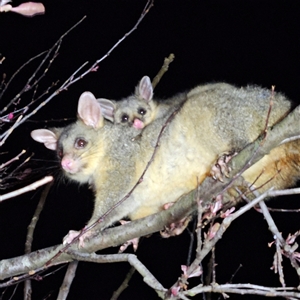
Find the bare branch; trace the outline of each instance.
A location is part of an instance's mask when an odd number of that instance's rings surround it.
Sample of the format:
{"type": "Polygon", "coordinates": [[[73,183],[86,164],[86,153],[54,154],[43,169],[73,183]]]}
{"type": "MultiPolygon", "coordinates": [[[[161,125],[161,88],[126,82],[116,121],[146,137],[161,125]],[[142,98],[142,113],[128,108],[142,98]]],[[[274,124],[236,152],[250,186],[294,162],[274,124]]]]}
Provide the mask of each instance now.
{"type": "MultiPolygon", "coordinates": [[[[42,211],[47,197],[50,189],[53,183],[53,181],[51,181],[51,182],[47,184],[42,193],[38,204],[36,210],[30,223],[28,227],[26,240],[25,245],[25,254],[31,253],[32,249],[33,234],[40,215],[42,211]]],[[[24,299],[29,300],[31,299],[32,290],[31,286],[31,282],[30,280],[26,280],[24,286],[24,299]]]]}
{"type": "MultiPolygon", "coordinates": [[[[61,44],[63,39],[66,35],[83,21],[85,18],[84,16],[83,18],[62,35],[56,43],[47,51],[42,53],[31,59],[20,68],[12,77],[9,82],[3,90],[0,96],[1,99],[9,84],[19,71],[29,63],[33,60],[45,53],[47,53],[45,57],[29,79],[27,81],[23,88],[10,102],[6,107],[4,107],[0,113],[1,115],[5,111],[24,93],[28,91],[37,85],[39,81],[43,78],[56,57],[61,44]],[[36,79],[37,72],[42,68],[50,56],[53,51],[54,53],[40,78],[36,79]],[[33,84],[31,82],[34,80],[33,84]]],[[[41,104],[32,112],[25,116],[21,115],[19,117],[12,127],[0,135],[0,146],[2,146],[5,142],[8,137],[12,132],[16,128],[23,123],[30,117],[38,110],[51,100],[51,99],[59,93],[56,90],[52,95],[41,104]]]]}
{"type": "MultiPolygon", "coordinates": [[[[299,277],[300,275],[300,267],[298,263],[294,254],[295,250],[299,247],[297,243],[290,243],[288,244],[284,239],[278,229],[265,203],[263,201],[259,203],[259,204],[263,214],[269,226],[269,229],[273,234],[278,252],[277,256],[280,258],[282,253],[290,259],[291,264],[296,271],[299,277]]],[[[281,272],[280,280],[283,286],[285,286],[283,278],[282,269],[281,263],[278,267],[279,269],[280,274],[281,272]]],[[[300,193],[300,189],[299,187],[299,191],[300,193]]]]}
{"type": "MultiPolygon", "coordinates": [[[[115,48],[119,46],[119,44],[125,40],[131,33],[137,29],[139,25],[151,8],[153,6],[154,0],[148,0],[146,4],[140,17],[132,29],[125,34],[118,42],[114,44],[108,52],[102,57],[95,62],[93,64],[90,68],[77,77],[75,78],[72,76],[67,80],[65,84],[61,86],[61,88],[56,91],[57,94],[66,89],[71,85],[80,80],[84,77],[91,72],[96,71],[98,68],[99,63],[103,61],[105,59],[112,53],[115,48]]],[[[81,69],[83,66],[82,64],[81,69]]]]}
{"type": "Polygon", "coordinates": [[[158,84],[162,77],[168,70],[170,63],[172,63],[175,58],[175,56],[172,52],[167,59],[165,57],[163,65],[158,73],[154,78],[152,81],[152,86],[154,90],[157,84],[158,84]]]}
{"type": "Polygon", "coordinates": [[[61,285],[57,299],[58,300],[63,300],[67,299],[68,294],[72,283],[74,278],[75,278],[76,272],[78,265],[78,261],[75,260],[75,261],[70,262],[66,273],[64,279],[62,286],[61,285]]]}
{"type": "Polygon", "coordinates": [[[110,300],[117,300],[121,293],[128,287],[128,283],[132,277],[136,270],[134,267],[131,267],[131,268],[127,274],[124,280],[120,286],[113,294],[110,300]]]}
{"type": "Polygon", "coordinates": [[[53,180],[53,177],[51,176],[47,176],[42,179],[35,182],[27,186],[9,193],[5,194],[0,196],[0,202],[17,196],[30,191],[34,190],[43,185],[53,180]]]}
{"type": "MultiPolygon", "coordinates": [[[[165,224],[178,220],[191,213],[195,208],[195,190],[187,196],[173,205],[170,209],[129,223],[125,225],[109,228],[103,231],[91,240],[86,240],[85,252],[93,252],[107,248],[117,246],[137,236],[144,236],[158,231],[164,228],[165,224]]],[[[3,279],[25,273],[35,274],[35,272],[45,269],[44,265],[65,247],[62,245],[55,246],[39,250],[26,255],[0,261],[0,279],[3,279]],[[32,271],[30,271],[40,267],[33,273],[32,271]]],[[[232,217],[225,218],[222,224],[214,239],[209,242],[205,243],[200,255],[203,259],[221,237],[223,233],[234,219],[238,217],[238,212],[232,217]]],[[[63,263],[71,261],[71,257],[66,253],[61,253],[49,266],[63,263]]],[[[272,191],[264,193],[260,199],[256,200],[254,205],[265,197],[275,195],[280,195],[282,191],[272,191]]],[[[77,245],[75,244],[70,246],[69,251],[78,251],[77,245]]],[[[292,192],[300,192],[300,188],[289,190],[291,195],[292,192]]],[[[287,191],[283,191],[282,194],[286,194],[287,191]]],[[[252,208],[248,203],[248,209],[252,208]]],[[[8,285],[4,283],[1,287],[8,285]]]]}
{"type": "Polygon", "coordinates": [[[239,294],[258,295],[270,297],[283,297],[287,298],[294,297],[293,299],[300,299],[300,294],[297,289],[292,287],[280,288],[266,287],[257,285],[247,284],[228,284],[220,285],[216,284],[209,286],[198,286],[189,290],[190,291],[183,292],[183,294],[192,296],[196,294],[207,292],[219,293],[223,294],[230,293],[239,294]]]}
{"type": "MultiPolygon", "coordinates": [[[[0,99],[1,99],[3,95],[6,91],[11,82],[13,81],[16,76],[22,69],[33,61],[49,51],[48,49],[48,51],[44,51],[37,55],[31,58],[26,62],[13,74],[8,82],[5,86],[1,93],[0,94],[0,99]]],[[[12,103],[14,101],[11,101],[8,105],[3,108],[0,113],[2,115],[8,108],[12,103]]],[[[51,47],[50,51],[52,49],[51,47]]]]}
{"type": "Polygon", "coordinates": [[[5,167],[10,164],[14,161],[19,160],[20,156],[24,154],[25,152],[26,154],[26,150],[23,149],[19,154],[5,163],[4,163],[0,165],[0,170],[1,170],[5,167]]]}
{"type": "Polygon", "coordinates": [[[154,289],[158,294],[159,296],[163,296],[167,289],[164,288],[152,274],[138,259],[136,255],[130,254],[125,254],[103,255],[98,255],[94,253],[90,254],[87,254],[75,252],[71,252],[70,254],[73,258],[77,260],[84,261],[100,263],[105,263],[124,262],[126,261],[138,271],[143,277],[144,282],[154,289]]]}

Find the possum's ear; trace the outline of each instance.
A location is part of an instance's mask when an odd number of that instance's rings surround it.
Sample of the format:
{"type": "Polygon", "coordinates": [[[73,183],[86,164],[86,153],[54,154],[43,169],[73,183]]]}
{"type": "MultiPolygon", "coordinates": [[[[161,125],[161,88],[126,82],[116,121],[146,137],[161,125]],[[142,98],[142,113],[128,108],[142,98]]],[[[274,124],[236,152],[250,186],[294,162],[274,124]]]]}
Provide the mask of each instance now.
{"type": "Polygon", "coordinates": [[[110,100],[102,98],[97,99],[97,100],[99,103],[101,108],[101,112],[102,112],[104,118],[112,122],[114,122],[114,115],[116,110],[116,106],[114,102],[110,100]]]}
{"type": "Polygon", "coordinates": [[[136,93],[138,98],[140,98],[144,100],[148,103],[151,101],[152,101],[153,95],[153,89],[150,78],[148,76],[144,76],[139,83],[139,84],[136,88],[136,93]]]}
{"type": "Polygon", "coordinates": [[[47,129],[36,129],[38,130],[33,130],[31,133],[31,137],[36,141],[44,144],[46,148],[50,149],[51,150],[56,150],[57,148],[57,142],[58,138],[56,134],[52,131],[47,129]]]}
{"type": "Polygon", "coordinates": [[[104,119],[102,114],[100,105],[93,94],[90,92],[85,92],[80,96],[78,104],[78,110],[77,110],[79,118],[88,126],[90,126],[96,129],[102,127],[104,123],[103,122],[104,119]]]}

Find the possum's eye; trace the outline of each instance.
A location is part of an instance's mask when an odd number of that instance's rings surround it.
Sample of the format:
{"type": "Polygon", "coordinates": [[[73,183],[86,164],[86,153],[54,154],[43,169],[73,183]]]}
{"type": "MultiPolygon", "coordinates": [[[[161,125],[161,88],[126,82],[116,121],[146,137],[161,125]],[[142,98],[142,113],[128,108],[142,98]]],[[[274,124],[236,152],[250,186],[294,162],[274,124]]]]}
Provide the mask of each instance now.
{"type": "Polygon", "coordinates": [[[81,138],[77,138],[75,141],[75,147],[76,149],[80,149],[84,148],[87,144],[88,143],[85,139],[81,138]]]}
{"type": "Polygon", "coordinates": [[[138,111],[139,114],[141,115],[145,115],[147,111],[147,110],[143,108],[139,108],[138,111]]]}
{"type": "Polygon", "coordinates": [[[123,114],[121,117],[121,122],[123,123],[128,122],[129,118],[129,117],[127,114],[123,114]]]}
{"type": "Polygon", "coordinates": [[[63,151],[61,147],[57,149],[57,154],[59,158],[62,158],[63,156],[63,151]]]}

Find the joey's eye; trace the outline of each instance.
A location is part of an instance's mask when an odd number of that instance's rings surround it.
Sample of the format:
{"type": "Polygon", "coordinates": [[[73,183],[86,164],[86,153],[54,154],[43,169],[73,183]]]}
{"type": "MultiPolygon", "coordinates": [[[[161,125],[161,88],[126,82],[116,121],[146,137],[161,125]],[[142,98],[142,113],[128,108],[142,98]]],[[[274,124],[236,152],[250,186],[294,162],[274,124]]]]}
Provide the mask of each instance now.
{"type": "Polygon", "coordinates": [[[77,138],[75,141],[75,147],[76,149],[80,149],[84,148],[87,144],[88,143],[85,139],[81,138],[77,138]]]}
{"type": "Polygon", "coordinates": [[[139,114],[141,115],[145,115],[147,111],[147,110],[143,108],[139,108],[138,111],[139,114]]]}
{"type": "Polygon", "coordinates": [[[121,117],[121,122],[123,123],[128,122],[129,118],[129,117],[127,114],[123,114],[121,117]]]}

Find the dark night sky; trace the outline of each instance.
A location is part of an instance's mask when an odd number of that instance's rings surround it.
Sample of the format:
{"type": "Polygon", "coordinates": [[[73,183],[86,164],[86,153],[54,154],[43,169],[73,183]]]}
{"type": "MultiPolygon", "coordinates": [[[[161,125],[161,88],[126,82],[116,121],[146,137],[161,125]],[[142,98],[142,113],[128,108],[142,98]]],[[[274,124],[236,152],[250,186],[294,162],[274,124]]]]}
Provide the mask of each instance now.
{"type": "MultiPolygon", "coordinates": [[[[237,85],[255,84],[270,88],[272,86],[300,104],[297,85],[300,81],[300,7],[297,1],[268,1],[251,0],[237,1],[155,0],[155,4],[138,28],[101,63],[97,72],[93,72],[56,97],[31,120],[36,121],[75,117],[78,97],[83,91],[90,90],[98,97],[119,99],[132,93],[137,82],[143,75],[155,76],[162,64],[164,58],[172,52],[177,56],[155,91],[156,96],[166,97],[204,83],[215,81],[223,81],[237,85]]],[[[130,30],[138,19],[146,1],[112,0],[93,1],[62,0],[43,2],[46,8],[46,15],[30,18],[11,13],[0,14],[0,53],[7,58],[0,67],[0,73],[6,73],[8,78],[28,59],[51,47],[61,35],[85,15],[86,19],[64,39],[58,56],[41,84],[41,91],[56,80],[63,82],[85,61],[92,63],[103,56],[124,34],[130,30]]],[[[274,286],[279,285],[277,276],[270,271],[274,250],[266,245],[273,239],[261,214],[253,211],[236,221],[218,244],[216,252],[218,284],[228,282],[239,265],[244,265],[232,281],[274,286]]],[[[66,185],[62,182],[53,186],[34,236],[34,250],[60,243],[69,229],[80,229],[89,218],[92,207],[92,196],[85,188],[72,184],[66,185]]],[[[181,237],[164,240],[157,234],[143,240],[138,251],[138,256],[161,282],[167,288],[180,276],[180,265],[186,262],[189,240],[189,236],[186,231],[181,237]]],[[[0,259],[22,255],[27,227],[38,200],[39,192],[33,192],[2,203],[0,209],[0,259]]],[[[100,265],[81,263],[68,299],[109,299],[112,293],[120,284],[129,268],[128,264],[100,265]]],[[[29,134],[32,129],[46,126],[43,122],[28,122],[13,134],[4,147],[11,155],[19,153],[23,148],[36,153],[30,164],[32,168],[40,168],[40,178],[48,171],[40,165],[55,166],[54,155],[30,140],[29,134]]],[[[33,299],[55,299],[65,269],[47,277],[43,281],[34,283],[33,299]]],[[[120,299],[156,299],[156,294],[143,283],[138,273],[120,299]]],[[[284,235],[299,230],[299,217],[295,214],[284,215],[275,213],[274,217],[284,235]]],[[[36,64],[34,63],[24,70],[11,85],[2,101],[7,101],[16,94],[36,64]]],[[[271,205],[281,207],[297,207],[298,195],[287,199],[272,200],[271,205]]],[[[298,286],[297,277],[285,260],[286,284],[298,286]]],[[[11,299],[22,299],[22,284],[11,299]]],[[[2,299],[9,299],[13,292],[13,288],[9,288],[2,299]]],[[[263,299],[248,296],[243,299],[263,299]]],[[[241,299],[232,295],[230,299],[241,299]]],[[[13,1],[15,6],[22,2],[13,1]]],[[[117,251],[109,248],[110,253],[117,251]]]]}

